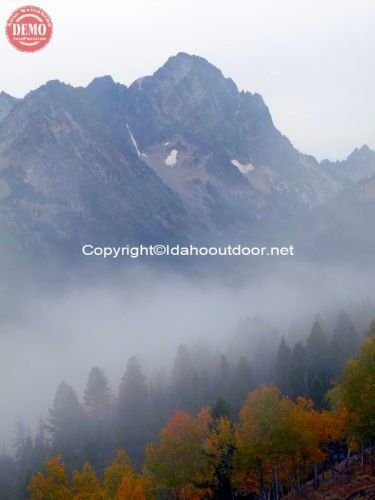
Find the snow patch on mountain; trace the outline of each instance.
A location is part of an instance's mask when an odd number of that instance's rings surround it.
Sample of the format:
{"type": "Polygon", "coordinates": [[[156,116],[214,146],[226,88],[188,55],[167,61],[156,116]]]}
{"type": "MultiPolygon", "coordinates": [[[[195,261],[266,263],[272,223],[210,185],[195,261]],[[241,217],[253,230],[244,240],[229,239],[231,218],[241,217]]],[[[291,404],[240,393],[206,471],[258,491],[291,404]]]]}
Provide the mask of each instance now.
{"type": "Polygon", "coordinates": [[[133,134],[128,124],[127,123],[127,128],[129,132],[131,138],[132,144],[133,142],[134,147],[136,150],[138,156],[140,157],[141,155],[141,153],[138,147],[137,143],[133,134]]]}
{"type": "Polygon", "coordinates": [[[232,165],[239,169],[242,174],[246,174],[250,172],[256,168],[250,163],[248,164],[243,164],[237,160],[235,159],[234,159],[230,161],[232,165]]]}
{"type": "Polygon", "coordinates": [[[165,160],[165,164],[168,166],[172,167],[176,166],[177,163],[178,151],[179,150],[173,149],[165,160]]]}

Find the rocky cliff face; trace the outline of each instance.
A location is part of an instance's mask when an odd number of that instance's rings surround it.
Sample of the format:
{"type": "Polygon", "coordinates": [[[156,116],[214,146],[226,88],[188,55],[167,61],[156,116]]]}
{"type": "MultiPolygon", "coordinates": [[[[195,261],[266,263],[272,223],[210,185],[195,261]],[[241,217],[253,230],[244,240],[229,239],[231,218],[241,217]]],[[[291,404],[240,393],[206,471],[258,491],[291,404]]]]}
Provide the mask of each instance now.
{"type": "Polygon", "coordinates": [[[292,219],[297,214],[308,213],[332,200],[350,186],[374,171],[374,153],[367,149],[354,152],[343,164],[319,163],[312,157],[301,153],[275,128],[269,111],[260,95],[239,91],[233,81],[224,77],[219,70],[200,57],[177,54],[152,76],[139,79],[128,88],[114,82],[110,77],[96,78],[87,88],[74,88],[57,81],[50,82],[19,100],[0,93],[0,223],[4,240],[55,253],[57,246],[66,253],[78,251],[81,243],[120,244],[136,242],[191,241],[248,236],[252,230],[261,230],[263,222],[269,227],[292,219]]]}

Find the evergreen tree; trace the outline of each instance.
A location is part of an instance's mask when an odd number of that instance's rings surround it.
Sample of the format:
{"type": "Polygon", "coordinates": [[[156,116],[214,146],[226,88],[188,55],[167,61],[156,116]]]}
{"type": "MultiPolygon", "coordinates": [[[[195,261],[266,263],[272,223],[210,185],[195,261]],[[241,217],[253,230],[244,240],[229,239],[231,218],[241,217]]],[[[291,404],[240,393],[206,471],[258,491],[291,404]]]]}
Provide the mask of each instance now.
{"type": "Polygon", "coordinates": [[[53,451],[62,455],[69,470],[83,465],[84,459],[84,452],[87,436],[87,429],[85,417],[83,409],[73,388],[63,381],[58,387],[55,398],[53,408],[49,410],[48,427],[52,437],[52,445],[53,451]]]}
{"type": "Polygon", "coordinates": [[[214,420],[218,419],[222,417],[226,417],[229,418],[231,414],[231,409],[230,405],[224,398],[220,397],[218,397],[211,409],[211,413],[212,417],[214,420]]]}
{"type": "Polygon", "coordinates": [[[194,406],[195,395],[193,388],[193,381],[196,374],[193,365],[189,351],[185,345],[181,344],[178,349],[171,375],[171,392],[174,409],[192,410],[194,406]]]}
{"type": "Polygon", "coordinates": [[[288,375],[288,395],[294,399],[300,396],[305,396],[307,393],[307,361],[306,350],[302,343],[298,341],[294,347],[291,354],[288,375]]]}
{"type": "Polygon", "coordinates": [[[225,355],[221,355],[217,363],[213,377],[212,390],[212,398],[215,399],[221,396],[227,392],[227,388],[230,377],[231,372],[231,368],[229,364],[225,355]]]}
{"type": "Polygon", "coordinates": [[[246,356],[241,356],[230,381],[228,388],[228,392],[225,396],[228,401],[233,409],[233,412],[236,416],[245,398],[248,393],[253,387],[253,371],[251,366],[246,356]]]}
{"type": "Polygon", "coordinates": [[[311,332],[306,343],[306,349],[308,372],[307,380],[308,384],[308,395],[314,402],[318,408],[322,408],[326,406],[325,394],[329,388],[333,374],[332,358],[331,353],[327,339],[318,320],[316,320],[313,325],[311,332]]]}
{"type": "Polygon", "coordinates": [[[165,426],[169,416],[171,405],[167,393],[166,376],[163,371],[158,371],[154,380],[150,385],[149,393],[150,407],[152,410],[150,417],[150,428],[151,440],[156,440],[159,434],[161,428],[165,426]]]}
{"type": "Polygon", "coordinates": [[[284,336],[281,340],[277,353],[275,367],[275,374],[276,384],[281,390],[284,394],[288,394],[288,377],[290,362],[291,355],[291,351],[284,338],[284,336]]]}
{"type": "Polygon", "coordinates": [[[14,441],[17,472],[17,496],[20,498],[26,498],[25,494],[27,486],[32,476],[33,470],[33,442],[29,431],[25,427],[21,419],[18,419],[16,426],[16,435],[14,441]]]}
{"type": "Polygon", "coordinates": [[[97,367],[93,367],[90,371],[86,388],[84,395],[84,403],[88,414],[92,419],[105,421],[107,419],[111,409],[111,393],[106,375],[103,370],[97,367]]]}
{"type": "Polygon", "coordinates": [[[19,491],[17,493],[17,471],[15,459],[6,453],[2,453],[0,456],[0,500],[12,500],[16,498],[22,499],[27,497],[23,496],[19,491]]]}
{"type": "Polygon", "coordinates": [[[120,446],[126,449],[132,458],[137,464],[141,463],[144,446],[149,439],[150,429],[149,425],[150,421],[149,410],[149,394],[146,379],[136,358],[132,357],[129,361],[124,375],[120,384],[117,408],[117,427],[120,446]]]}
{"type": "Polygon", "coordinates": [[[46,434],[46,426],[44,420],[41,418],[39,422],[37,430],[34,441],[33,456],[33,471],[40,470],[44,463],[48,455],[49,451],[49,445],[46,434]]]}
{"type": "Polygon", "coordinates": [[[347,360],[354,355],[358,346],[359,338],[353,323],[345,311],[341,311],[338,317],[337,323],[333,333],[332,344],[333,351],[335,355],[335,365],[336,375],[340,374],[347,360]]]}
{"type": "Polygon", "coordinates": [[[88,417],[88,421],[86,451],[91,465],[98,471],[102,469],[109,461],[115,447],[115,437],[113,431],[112,395],[107,378],[103,370],[97,367],[93,367],[90,371],[86,388],[84,395],[84,402],[88,417]]]}

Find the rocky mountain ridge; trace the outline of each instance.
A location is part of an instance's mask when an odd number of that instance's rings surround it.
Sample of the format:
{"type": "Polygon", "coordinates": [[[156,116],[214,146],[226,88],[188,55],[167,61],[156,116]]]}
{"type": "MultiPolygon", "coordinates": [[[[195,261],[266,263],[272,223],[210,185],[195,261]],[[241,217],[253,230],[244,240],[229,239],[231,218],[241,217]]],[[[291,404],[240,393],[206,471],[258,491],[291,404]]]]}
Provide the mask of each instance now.
{"type": "Polygon", "coordinates": [[[314,157],[300,153],[275,127],[268,109],[260,95],[238,90],[234,82],[202,58],[182,53],[169,59],[154,75],[139,79],[129,87],[116,83],[109,76],[97,78],[88,86],[75,88],[57,81],[51,81],[20,100],[0,93],[0,225],[5,241],[32,248],[41,247],[44,252],[54,252],[56,247],[76,253],[82,243],[89,241],[98,244],[120,244],[136,242],[195,241],[248,237],[254,231],[261,232],[263,224],[272,227],[330,202],[375,173],[375,153],[366,147],[356,150],[344,163],[318,162],[314,157]]]}

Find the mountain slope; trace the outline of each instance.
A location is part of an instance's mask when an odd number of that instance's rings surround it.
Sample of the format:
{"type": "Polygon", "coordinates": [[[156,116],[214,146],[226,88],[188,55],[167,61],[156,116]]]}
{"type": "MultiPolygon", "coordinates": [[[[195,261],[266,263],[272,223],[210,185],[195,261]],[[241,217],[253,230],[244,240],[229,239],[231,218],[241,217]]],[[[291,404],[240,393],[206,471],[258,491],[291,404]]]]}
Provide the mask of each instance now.
{"type": "Polygon", "coordinates": [[[373,152],[363,149],[349,157],[345,165],[319,163],[312,157],[301,153],[275,128],[269,111],[260,95],[239,91],[234,83],[203,58],[182,53],[169,59],[154,75],[139,79],[128,88],[113,81],[111,77],[96,78],[87,88],[76,88],[53,80],[19,100],[0,93],[0,225],[3,243],[20,245],[29,250],[77,255],[82,244],[122,245],[127,243],[220,241],[249,240],[249,235],[273,234],[273,229],[281,224],[287,225],[297,216],[307,217],[336,198],[372,170],[373,152]]]}
{"type": "Polygon", "coordinates": [[[250,213],[257,218],[289,214],[325,201],[340,191],[340,183],[311,157],[299,153],[286,138],[275,127],[268,109],[259,95],[239,91],[233,81],[225,78],[219,70],[201,58],[182,53],[169,59],[165,65],[152,76],[138,80],[129,89],[128,111],[132,128],[148,164],[189,203],[189,198],[194,190],[193,204],[196,208],[197,200],[203,200],[199,210],[204,212],[204,200],[209,199],[212,191],[228,196],[228,190],[250,202],[240,210],[250,213]]]}
{"type": "Polygon", "coordinates": [[[0,127],[0,182],[2,197],[0,209],[1,222],[15,238],[23,242],[57,244],[62,240],[67,247],[94,240],[101,244],[144,240],[153,241],[160,237],[173,238],[184,228],[184,210],[177,196],[138,158],[127,127],[124,102],[126,89],[109,78],[96,80],[85,89],[75,89],[56,81],[52,82],[31,93],[15,108],[11,111],[0,127]]]}

